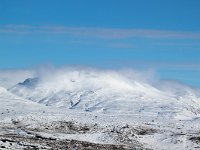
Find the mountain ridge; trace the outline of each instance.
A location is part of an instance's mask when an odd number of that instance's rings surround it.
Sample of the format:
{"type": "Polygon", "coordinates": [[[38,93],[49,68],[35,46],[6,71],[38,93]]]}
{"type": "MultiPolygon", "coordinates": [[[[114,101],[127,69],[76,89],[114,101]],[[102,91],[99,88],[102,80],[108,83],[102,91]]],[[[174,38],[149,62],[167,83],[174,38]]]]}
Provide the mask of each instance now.
{"type": "MultiPolygon", "coordinates": [[[[148,115],[151,113],[158,117],[163,116],[169,118],[187,114],[190,116],[194,116],[200,114],[200,102],[199,98],[191,88],[187,87],[184,89],[187,91],[182,93],[174,91],[179,91],[179,85],[171,91],[169,90],[163,90],[151,85],[147,82],[132,80],[125,78],[118,74],[114,74],[108,75],[105,79],[105,74],[100,74],[92,72],[91,74],[83,72],[79,72],[77,76],[76,75],[74,79],[74,72],[68,72],[61,76],[52,77],[48,80],[44,80],[39,78],[29,78],[24,81],[17,84],[9,89],[10,92],[26,99],[48,106],[52,106],[60,108],[72,109],[76,109],[84,111],[88,111],[92,112],[95,111],[103,113],[120,113],[139,114],[148,115]]],[[[170,85],[174,85],[169,83],[168,88],[170,85]]]]}

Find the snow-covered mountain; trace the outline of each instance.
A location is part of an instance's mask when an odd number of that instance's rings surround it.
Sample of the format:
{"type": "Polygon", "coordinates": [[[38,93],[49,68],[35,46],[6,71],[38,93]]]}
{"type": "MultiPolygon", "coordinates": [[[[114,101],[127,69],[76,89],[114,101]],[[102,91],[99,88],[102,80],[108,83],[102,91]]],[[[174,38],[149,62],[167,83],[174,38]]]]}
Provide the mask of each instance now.
{"type": "Polygon", "coordinates": [[[200,99],[199,90],[173,81],[168,81],[150,80],[141,74],[134,72],[94,71],[94,70],[69,70],[48,72],[43,75],[39,74],[37,78],[28,78],[8,89],[0,87],[0,145],[9,149],[22,149],[31,147],[44,148],[54,148],[63,143],[63,147],[59,149],[64,149],[66,145],[71,145],[76,146],[78,142],[74,142],[74,140],[92,142],[94,147],[94,143],[103,144],[113,144],[118,146],[121,144],[123,147],[141,149],[149,148],[156,149],[195,149],[199,147],[200,99]]]}
{"type": "Polygon", "coordinates": [[[85,111],[98,111],[103,113],[120,114],[120,113],[127,114],[139,114],[143,116],[147,116],[150,115],[156,117],[179,118],[195,116],[200,114],[200,99],[192,88],[173,82],[159,82],[155,86],[144,79],[140,79],[134,76],[132,77],[122,74],[114,72],[89,71],[81,70],[83,71],[71,70],[58,75],[49,75],[48,77],[34,78],[29,78],[22,82],[10,88],[9,91],[19,96],[48,106],[52,106],[73,109],[77,109],[85,111]]]}

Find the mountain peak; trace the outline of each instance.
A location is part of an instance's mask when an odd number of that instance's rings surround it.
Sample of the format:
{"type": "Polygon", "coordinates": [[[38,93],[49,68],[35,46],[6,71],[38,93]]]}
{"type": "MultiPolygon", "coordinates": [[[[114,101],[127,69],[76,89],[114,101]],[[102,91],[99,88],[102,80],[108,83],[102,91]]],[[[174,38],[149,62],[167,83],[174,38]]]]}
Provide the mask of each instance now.
{"type": "Polygon", "coordinates": [[[26,88],[31,88],[36,86],[38,84],[39,80],[39,78],[28,78],[22,82],[18,83],[18,85],[28,87],[26,88]]]}

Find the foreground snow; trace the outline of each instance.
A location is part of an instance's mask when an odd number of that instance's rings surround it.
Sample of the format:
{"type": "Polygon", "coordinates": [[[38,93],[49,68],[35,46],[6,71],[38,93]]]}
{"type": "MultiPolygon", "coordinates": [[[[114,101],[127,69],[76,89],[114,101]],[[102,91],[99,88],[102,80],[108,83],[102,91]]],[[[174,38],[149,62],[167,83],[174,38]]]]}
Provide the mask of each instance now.
{"type": "Polygon", "coordinates": [[[83,149],[89,146],[94,149],[143,149],[147,148],[158,149],[194,149],[199,148],[200,140],[199,130],[200,128],[200,102],[198,90],[172,82],[167,82],[151,83],[139,75],[132,76],[114,72],[88,71],[84,71],[71,70],[49,76],[28,79],[8,89],[0,87],[0,143],[2,147],[17,149],[30,148],[55,148],[56,144],[60,149],[67,148],[74,148],[83,149]]]}

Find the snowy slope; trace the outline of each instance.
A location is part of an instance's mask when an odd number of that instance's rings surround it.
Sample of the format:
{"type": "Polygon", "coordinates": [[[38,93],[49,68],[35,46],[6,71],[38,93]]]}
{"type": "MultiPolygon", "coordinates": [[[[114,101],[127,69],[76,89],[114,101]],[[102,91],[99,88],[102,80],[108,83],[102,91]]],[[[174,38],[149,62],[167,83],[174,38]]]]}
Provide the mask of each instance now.
{"type": "Polygon", "coordinates": [[[49,106],[53,106],[61,108],[77,109],[79,110],[112,114],[137,114],[143,116],[152,116],[156,118],[179,119],[184,119],[200,116],[200,99],[197,95],[194,90],[189,87],[172,82],[161,82],[155,86],[149,83],[145,80],[143,80],[133,77],[128,76],[114,72],[98,72],[81,70],[83,71],[71,70],[58,75],[53,75],[46,78],[32,78],[27,79],[23,82],[16,85],[9,89],[10,92],[27,99],[49,106]]]}
{"type": "Polygon", "coordinates": [[[5,88],[1,87],[0,88],[0,110],[1,114],[0,118],[3,117],[3,118],[7,116],[8,116],[12,118],[16,118],[14,117],[26,114],[36,114],[36,113],[45,111],[45,106],[43,106],[35,102],[30,101],[13,94],[6,90],[5,88]]]}
{"type": "Polygon", "coordinates": [[[29,101],[18,96],[11,93],[6,89],[2,87],[0,87],[0,93],[1,107],[4,103],[4,101],[12,103],[12,105],[16,104],[25,105],[30,105],[30,106],[34,105],[38,105],[38,104],[31,101],[29,101]]]}

